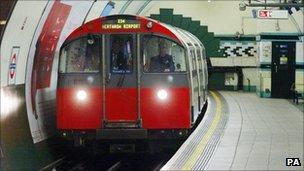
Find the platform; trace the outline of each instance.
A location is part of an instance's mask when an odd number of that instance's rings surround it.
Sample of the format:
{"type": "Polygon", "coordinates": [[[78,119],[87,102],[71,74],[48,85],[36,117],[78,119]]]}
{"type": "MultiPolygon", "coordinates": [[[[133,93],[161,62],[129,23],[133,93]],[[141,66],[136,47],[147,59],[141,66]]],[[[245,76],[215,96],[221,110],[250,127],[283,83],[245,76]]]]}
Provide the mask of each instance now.
{"type": "Polygon", "coordinates": [[[197,128],[171,159],[166,164],[161,170],[303,170],[303,112],[296,107],[287,100],[281,99],[274,99],[258,98],[254,93],[232,92],[222,91],[224,92],[209,92],[209,105],[206,114],[204,118],[197,128]],[[286,158],[299,158],[302,166],[286,166],[286,158]]]}

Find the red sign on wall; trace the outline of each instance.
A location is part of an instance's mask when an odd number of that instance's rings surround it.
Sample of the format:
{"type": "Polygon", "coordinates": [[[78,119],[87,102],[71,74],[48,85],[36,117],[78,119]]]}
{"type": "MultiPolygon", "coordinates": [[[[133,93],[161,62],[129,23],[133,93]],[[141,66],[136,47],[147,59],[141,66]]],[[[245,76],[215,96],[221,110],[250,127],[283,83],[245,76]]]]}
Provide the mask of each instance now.
{"type": "Polygon", "coordinates": [[[50,83],[51,75],[53,60],[58,41],[62,30],[70,11],[70,6],[63,4],[58,1],[55,1],[53,6],[50,12],[44,25],[36,46],[36,50],[34,60],[33,72],[36,72],[37,81],[36,83],[37,89],[49,87],[50,83]]]}
{"type": "Polygon", "coordinates": [[[263,19],[287,19],[288,17],[288,11],[286,10],[258,10],[258,18],[263,19]]]}
{"type": "Polygon", "coordinates": [[[259,18],[270,18],[271,16],[271,12],[268,10],[259,10],[258,13],[259,18]]]}

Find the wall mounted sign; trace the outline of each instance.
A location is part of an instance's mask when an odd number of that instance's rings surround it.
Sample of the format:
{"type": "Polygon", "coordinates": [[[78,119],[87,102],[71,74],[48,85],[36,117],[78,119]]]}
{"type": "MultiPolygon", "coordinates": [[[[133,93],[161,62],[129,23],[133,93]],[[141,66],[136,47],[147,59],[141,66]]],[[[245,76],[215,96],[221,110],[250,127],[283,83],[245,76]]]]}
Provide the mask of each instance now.
{"type": "Polygon", "coordinates": [[[9,66],[8,79],[8,84],[10,85],[15,84],[16,80],[16,73],[17,61],[20,49],[20,47],[15,46],[12,48],[12,52],[11,54],[9,66]]]}
{"type": "Polygon", "coordinates": [[[264,19],[288,19],[288,11],[286,10],[257,10],[257,18],[264,19]]]}
{"type": "Polygon", "coordinates": [[[260,58],[260,62],[263,63],[270,64],[272,59],[271,56],[272,58],[272,42],[260,42],[260,52],[259,56],[260,58]]]}

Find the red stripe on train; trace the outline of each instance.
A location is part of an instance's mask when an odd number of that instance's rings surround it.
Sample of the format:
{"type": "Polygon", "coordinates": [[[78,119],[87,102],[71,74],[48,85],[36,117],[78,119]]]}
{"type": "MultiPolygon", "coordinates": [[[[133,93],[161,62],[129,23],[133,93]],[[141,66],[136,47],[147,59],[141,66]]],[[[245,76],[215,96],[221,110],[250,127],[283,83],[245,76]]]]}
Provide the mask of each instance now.
{"type": "MultiPolygon", "coordinates": [[[[190,95],[189,88],[185,87],[181,88],[170,88],[164,89],[167,93],[167,97],[162,100],[157,95],[160,89],[154,88],[141,88],[141,103],[140,110],[143,126],[146,129],[163,129],[186,128],[190,128],[190,95]]],[[[60,129],[96,129],[101,128],[102,110],[102,94],[100,88],[90,88],[84,89],[88,95],[85,100],[81,100],[77,99],[77,93],[80,89],[72,88],[58,88],[57,93],[57,127],[60,129]]],[[[138,104],[137,95],[137,88],[113,88],[107,89],[106,96],[106,119],[111,122],[124,121],[136,121],[137,117],[138,104]]]]}

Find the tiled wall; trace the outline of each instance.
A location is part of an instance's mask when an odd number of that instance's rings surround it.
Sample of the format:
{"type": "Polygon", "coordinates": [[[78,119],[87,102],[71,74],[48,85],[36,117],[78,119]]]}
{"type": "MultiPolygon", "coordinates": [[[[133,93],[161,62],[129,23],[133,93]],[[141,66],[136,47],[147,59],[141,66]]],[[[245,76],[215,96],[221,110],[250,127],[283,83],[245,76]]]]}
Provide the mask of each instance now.
{"type": "MultiPolygon", "coordinates": [[[[232,67],[234,66],[243,67],[242,72],[243,70],[243,86],[244,86],[243,90],[248,91],[255,91],[258,84],[257,77],[257,64],[258,66],[257,59],[257,46],[255,38],[250,37],[243,40],[234,40],[233,41],[234,37],[220,37],[221,40],[219,49],[222,55],[221,57],[211,57],[211,62],[213,66],[232,67]],[[255,39],[253,40],[247,40],[249,39],[255,39]]],[[[236,90],[237,82],[238,79],[236,74],[234,74],[234,78],[232,82],[231,73],[227,73],[224,78],[225,78],[224,82],[227,89],[232,90],[236,90]]]]}
{"type": "Polygon", "coordinates": [[[271,97],[271,71],[270,69],[266,69],[260,68],[258,74],[259,86],[258,84],[257,89],[256,93],[257,91],[258,96],[263,97],[271,97]]]}
{"type": "MultiPolygon", "coordinates": [[[[226,38],[222,38],[224,40],[220,40],[220,49],[223,56],[219,57],[210,57],[213,66],[239,66],[244,68],[242,69],[244,78],[243,79],[244,91],[256,91],[260,97],[270,97],[271,89],[271,73],[272,47],[272,40],[253,41],[243,40],[225,40],[226,38]]],[[[301,93],[304,93],[304,61],[303,48],[304,46],[303,41],[296,41],[296,73],[295,78],[296,90],[301,93]]],[[[225,78],[224,83],[229,82],[229,85],[235,87],[238,82],[233,82],[229,81],[227,76],[223,77],[219,77],[219,79],[225,78]]],[[[235,76],[235,80],[237,80],[237,76],[235,76]]]]}
{"type": "Polygon", "coordinates": [[[261,42],[257,42],[258,61],[259,67],[258,73],[259,85],[257,89],[257,94],[261,97],[269,97],[271,96],[270,91],[271,93],[271,68],[266,68],[262,66],[270,66],[271,64],[272,49],[272,45],[271,41],[259,41],[261,42]]]}
{"type": "Polygon", "coordinates": [[[220,50],[224,51],[223,52],[223,56],[228,57],[255,57],[257,52],[256,47],[256,42],[250,42],[232,41],[221,41],[220,44],[220,50]]]}
{"type": "MultiPolygon", "coordinates": [[[[273,30],[269,20],[262,21],[248,17],[243,17],[240,21],[245,23],[243,35],[237,38],[235,34],[237,30],[225,32],[224,30],[231,27],[217,27],[217,29],[210,29],[214,23],[213,19],[211,23],[205,22],[208,18],[192,20],[199,15],[192,15],[188,14],[189,10],[185,11],[187,5],[191,6],[191,9],[197,8],[197,4],[201,2],[196,2],[192,4],[188,4],[181,8],[178,7],[174,8],[173,7],[178,6],[175,1],[172,5],[172,9],[162,9],[156,8],[152,10],[148,10],[143,13],[150,16],[152,18],[189,31],[199,38],[203,43],[205,47],[207,55],[210,59],[213,66],[228,67],[235,66],[242,67],[244,79],[243,78],[244,91],[257,91],[262,96],[268,97],[271,90],[271,71],[266,68],[260,68],[260,65],[271,65],[271,41],[261,43],[257,43],[255,34],[258,34],[266,30],[270,34],[282,32],[287,33],[294,33],[295,31],[293,25],[283,26],[287,21],[278,21],[281,29],[280,31],[273,30]],[[254,32],[249,32],[247,27],[253,27],[258,30],[250,30],[254,32]],[[256,24],[250,22],[250,26],[246,23],[250,20],[256,22],[256,24]],[[210,32],[209,30],[214,30],[214,32],[210,32]],[[260,25],[263,29],[259,29],[260,25]]],[[[235,76],[234,81],[231,81],[231,75],[222,73],[212,74],[212,77],[209,82],[210,87],[226,89],[235,89],[237,82],[237,76],[235,76]]],[[[303,80],[301,73],[304,69],[297,69],[296,73],[296,88],[300,90],[304,86],[299,83],[303,80]]],[[[302,22],[301,17],[297,17],[298,13],[293,15],[298,23],[302,22]]],[[[297,58],[302,55],[303,57],[303,48],[301,52],[297,52],[297,58]]],[[[212,8],[209,3],[208,5],[207,9],[212,8]]],[[[296,61],[302,61],[303,65],[304,58],[296,61]]],[[[204,12],[199,11],[202,17],[204,12]]],[[[237,14],[239,20],[240,14],[237,14]]],[[[194,10],[190,10],[193,14],[194,10]]],[[[167,7],[169,2],[166,2],[167,7]]]]}

